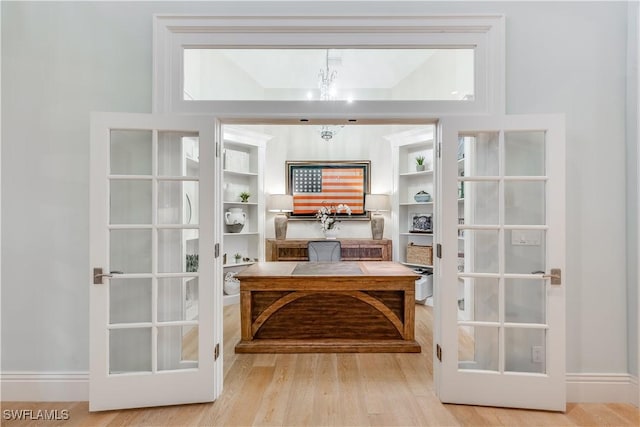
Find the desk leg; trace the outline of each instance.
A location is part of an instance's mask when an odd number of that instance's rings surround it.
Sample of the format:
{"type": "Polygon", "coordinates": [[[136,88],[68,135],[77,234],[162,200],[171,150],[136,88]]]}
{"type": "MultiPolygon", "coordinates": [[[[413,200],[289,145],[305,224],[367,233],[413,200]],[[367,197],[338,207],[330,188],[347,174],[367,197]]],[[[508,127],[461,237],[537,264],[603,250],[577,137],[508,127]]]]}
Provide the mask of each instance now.
{"type": "Polygon", "coordinates": [[[242,290],[240,293],[241,326],[241,341],[251,341],[253,338],[252,334],[251,313],[251,291],[242,290]]]}
{"type": "Polygon", "coordinates": [[[415,340],[415,288],[411,287],[409,291],[405,291],[404,300],[404,340],[415,340]]]}

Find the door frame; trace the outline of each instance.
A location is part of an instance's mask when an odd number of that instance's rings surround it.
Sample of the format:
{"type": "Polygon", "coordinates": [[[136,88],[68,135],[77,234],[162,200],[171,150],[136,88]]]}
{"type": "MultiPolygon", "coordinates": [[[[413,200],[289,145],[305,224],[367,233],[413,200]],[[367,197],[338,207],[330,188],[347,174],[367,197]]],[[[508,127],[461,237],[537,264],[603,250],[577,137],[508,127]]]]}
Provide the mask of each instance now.
{"type": "MultiPolygon", "coordinates": [[[[239,16],[232,18],[221,16],[190,16],[158,15],[154,17],[154,45],[153,110],[161,112],[212,114],[220,118],[221,125],[236,124],[299,124],[303,118],[306,124],[348,123],[356,119],[357,124],[384,123],[423,124],[451,116],[486,115],[506,115],[505,96],[506,76],[505,15],[411,16],[354,16],[347,13],[325,17],[299,16],[292,12],[286,16],[267,16],[261,17],[239,16]],[[319,48],[362,47],[427,47],[437,45],[476,46],[475,79],[477,100],[473,102],[419,101],[358,101],[353,105],[340,101],[325,101],[321,103],[310,103],[305,101],[184,101],[182,91],[182,46],[276,48],[315,47],[319,48]],[[396,36],[386,41],[380,34],[396,36]]],[[[441,333],[441,322],[437,314],[441,309],[441,301],[434,286],[434,333],[433,358],[436,365],[436,339],[441,333]]],[[[442,243],[441,234],[434,238],[434,243],[442,243]]],[[[434,382],[439,372],[434,365],[434,382]]],[[[439,272],[436,264],[433,275],[439,272]]]]}

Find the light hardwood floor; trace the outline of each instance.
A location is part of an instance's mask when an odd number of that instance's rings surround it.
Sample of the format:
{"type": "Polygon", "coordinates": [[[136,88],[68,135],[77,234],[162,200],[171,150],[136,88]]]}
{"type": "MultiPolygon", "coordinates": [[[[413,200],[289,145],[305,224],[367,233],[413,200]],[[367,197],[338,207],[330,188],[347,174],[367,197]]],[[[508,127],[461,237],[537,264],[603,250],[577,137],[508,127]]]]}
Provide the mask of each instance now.
{"type": "Polygon", "coordinates": [[[349,426],[620,426],[640,426],[640,412],[630,404],[568,404],[566,413],[561,413],[441,404],[433,392],[431,347],[432,339],[431,307],[416,306],[416,337],[423,347],[421,354],[235,354],[233,349],[240,336],[238,305],[225,307],[224,388],[222,396],[214,403],[143,409],[89,413],[87,402],[44,403],[4,402],[1,409],[68,409],[71,417],[68,421],[48,422],[2,421],[3,426],[59,425],[64,426],[349,426]]]}

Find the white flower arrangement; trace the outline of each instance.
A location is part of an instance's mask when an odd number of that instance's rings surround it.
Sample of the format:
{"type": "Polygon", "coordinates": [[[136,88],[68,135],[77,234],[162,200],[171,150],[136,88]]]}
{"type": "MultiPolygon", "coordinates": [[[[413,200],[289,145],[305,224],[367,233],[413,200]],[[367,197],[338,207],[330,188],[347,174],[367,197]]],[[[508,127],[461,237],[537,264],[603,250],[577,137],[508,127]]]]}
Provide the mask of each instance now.
{"type": "Polygon", "coordinates": [[[333,204],[329,205],[324,205],[318,210],[316,214],[316,218],[320,223],[322,232],[333,229],[339,221],[336,218],[337,214],[343,211],[349,215],[351,215],[351,209],[348,205],[344,204],[340,204],[336,205],[333,204]]]}

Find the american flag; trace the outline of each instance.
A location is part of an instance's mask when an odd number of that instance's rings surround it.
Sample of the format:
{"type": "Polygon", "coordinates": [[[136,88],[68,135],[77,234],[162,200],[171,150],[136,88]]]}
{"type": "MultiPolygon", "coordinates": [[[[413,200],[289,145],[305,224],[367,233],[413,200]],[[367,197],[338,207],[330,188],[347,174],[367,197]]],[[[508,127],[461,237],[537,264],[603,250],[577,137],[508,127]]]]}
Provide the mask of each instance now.
{"type": "Polygon", "coordinates": [[[364,214],[364,170],[360,168],[338,167],[314,167],[297,168],[292,171],[292,192],[294,200],[294,214],[314,214],[323,206],[346,204],[351,208],[353,214],[364,214]]]}

